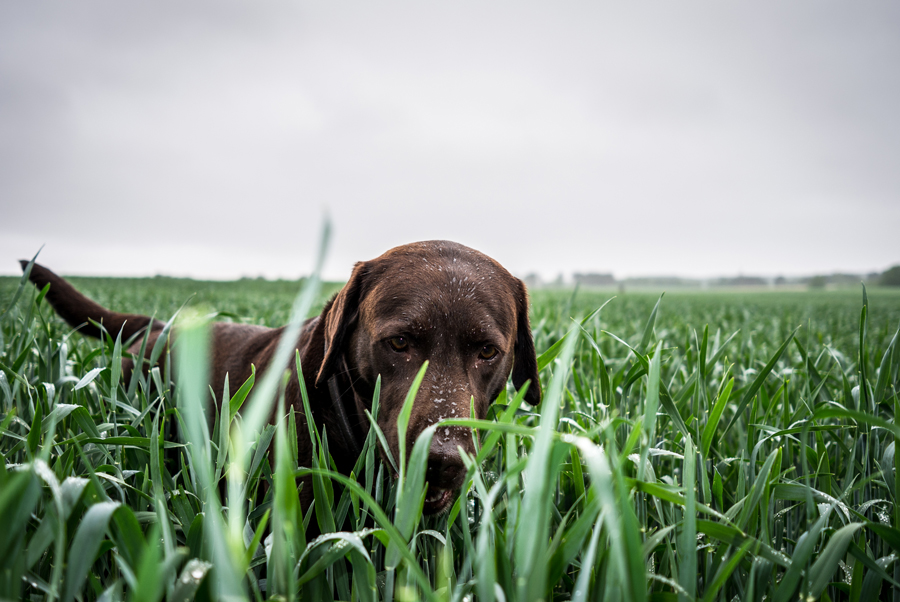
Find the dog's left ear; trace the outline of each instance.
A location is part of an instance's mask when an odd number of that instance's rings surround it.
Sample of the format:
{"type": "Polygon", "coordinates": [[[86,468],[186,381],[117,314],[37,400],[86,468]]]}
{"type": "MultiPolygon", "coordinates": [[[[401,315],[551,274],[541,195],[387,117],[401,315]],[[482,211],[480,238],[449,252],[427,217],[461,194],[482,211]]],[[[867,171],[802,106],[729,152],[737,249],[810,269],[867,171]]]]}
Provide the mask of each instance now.
{"type": "Polygon", "coordinates": [[[367,271],[364,262],[356,264],[349,280],[346,284],[323,311],[325,348],[324,357],[317,375],[315,386],[320,387],[337,371],[338,361],[345,349],[351,334],[358,320],[359,308],[363,280],[367,271]]]}
{"type": "Polygon", "coordinates": [[[516,323],[517,330],[514,348],[514,363],[512,371],[512,379],[514,386],[518,389],[522,387],[526,381],[531,381],[523,400],[532,405],[537,405],[541,399],[541,391],[536,354],[528,317],[528,299],[525,285],[521,280],[515,279],[517,289],[515,293],[517,318],[516,323]]]}

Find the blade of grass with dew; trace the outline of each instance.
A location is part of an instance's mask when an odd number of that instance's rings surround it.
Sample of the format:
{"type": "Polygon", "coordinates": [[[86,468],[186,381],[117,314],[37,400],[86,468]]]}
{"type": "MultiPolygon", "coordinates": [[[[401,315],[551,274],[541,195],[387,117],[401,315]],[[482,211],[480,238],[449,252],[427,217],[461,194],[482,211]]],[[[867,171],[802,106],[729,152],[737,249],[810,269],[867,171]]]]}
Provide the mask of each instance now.
{"type": "MultiPolygon", "coordinates": [[[[230,390],[229,375],[226,374],[223,387],[222,399],[219,400],[218,416],[215,422],[216,424],[212,437],[216,442],[216,454],[214,474],[213,481],[219,483],[222,476],[229,450],[231,446],[230,440],[231,432],[231,416],[229,408],[230,402],[230,390]]],[[[211,389],[211,397],[213,393],[211,389]]]]}
{"type": "Polygon", "coordinates": [[[159,421],[160,407],[153,418],[150,442],[150,472],[153,491],[154,509],[157,515],[157,524],[160,525],[162,540],[164,547],[164,559],[170,559],[175,552],[175,538],[172,532],[165,500],[165,491],[162,480],[162,466],[159,453],[159,421]]]}
{"type": "MultiPolygon", "coordinates": [[[[428,367],[428,361],[424,361],[422,365],[414,379],[408,391],[397,419],[397,425],[399,456],[398,477],[398,491],[401,495],[404,491],[406,467],[407,428],[415,398],[428,367]]],[[[398,499],[398,507],[400,500],[398,499]]]]}
{"type": "Polygon", "coordinates": [[[272,509],[272,534],[273,542],[269,565],[271,572],[267,572],[267,585],[271,583],[271,589],[266,591],[290,601],[294,600],[295,588],[293,580],[293,569],[300,551],[291,549],[295,531],[303,529],[303,525],[295,523],[300,504],[297,490],[293,476],[293,465],[289,460],[289,453],[284,420],[284,399],[283,392],[279,399],[275,440],[275,470],[274,497],[272,509]]]}
{"type": "Polygon", "coordinates": [[[193,467],[199,481],[205,517],[204,534],[213,557],[215,569],[213,587],[216,596],[222,599],[245,601],[246,597],[240,582],[242,575],[239,563],[243,556],[243,541],[231,543],[226,540],[227,531],[223,519],[216,486],[213,482],[214,465],[210,445],[208,427],[203,409],[208,380],[209,342],[209,324],[201,317],[187,312],[180,320],[177,328],[179,351],[176,355],[178,379],[177,388],[179,406],[184,419],[185,432],[193,467]],[[240,556],[235,559],[234,554],[240,545],[240,556]]]}
{"type": "Polygon", "coordinates": [[[861,406],[865,411],[870,411],[870,402],[868,388],[869,377],[868,379],[867,345],[866,345],[868,329],[868,311],[869,307],[867,293],[865,284],[862,284],[863,305],[861,310],[859,324],[859,335],[858,358],[857,366],[859,373],[859,399],[861,406]]]}
{"type": "Polygon", "coordinates": [[[727,545],[740,547],[748,539],[753,541],[756,553],[765,559],[784,568],[790,568],[792,564],[790,559],[782,553],[774,549],[768,544],[750,536],[732,525],[707,520],[700,519],[696,520],[697,531],[727,545]]]}
{"type": "Polygon", "coordinates": [[[863,527],[863,523],[851,523],[836,531],[830,538],[828,543],[813,564],[809,571],[810,589],[810,594],[815,600],[821,597],[827,585],[831,582],[839,563],[843,558],[857,531],[863,527]]]}
{"type": "Polygon", "coordinates": [[[526,472],[526,478],[530,485],[524,492],[522,514],[533,520],[532,528],[519,530],[515,543],[515,552],[519,597],[521,601],[535,600],[544,595],[547,566],[541,560],[549,538],[549,521],[550,488],[555,475],[551,474],[550,459],[565,382],[566,375],[572,362],[578,337],[573,333],[574,327],[566,335],[566,340],[560,356],[560,368],[554,373],[541,405],[541,417],[540,426],[526,472]]]}
{"type": "MultiPolygon", "coordinates": [[[[369,558],[368,553],[359,535],[353,533],[337,532],[324,535],[311,542],[303,554],[304,557],[311,554],[315,550],[328,544],[328,548],[305,573],[298,578],[298,585],[303,585],[319,575],[336,562],[354,550],[365,558],[369,558]]],[[[298,566],[305,559],[301,557],[298,566]]]]}
{"type": "Polygon", "coordinates": [[[734,383],[734,378],[731,378],[714,403],[712,410],[709,414],[707,421],[701,436],[701,450],[703,458],[709,458],[709,453],[720,419],[729,400],[734,383]]]}
{"type": "MultiPolygon", "coordinates": [[[[233,448],[233,461],[240,466],[246,467],[249,460],[248,453],[253,441],[269,418],[275,399],[275,395],[283,373],[278,367],[283,366],[287,368],[291,355],[296,354],[296,346],[302,325],[309,313],[320,287],[320,275],[330,237],[330,222],[324,221],[313,271],[294,301],[288,324],[283,331],[269,365],[271,369],[267,370],[259,382],[249,393],[250,400],[241,425],[231,437],[233,448]]],[[[236,512],[229,513],[229,525],[232,540],[238,540],[244,524],[243,508],[241,505],[236,512]]],[[[298,359],[297,363],[301,394],[305,399],[305,385],[298,359]]],[[[241,480],[241,471],[229,469],[228,474],[230,478],[241,480]]],[[[242,403],[240,396],[229,411],[236,412],[242,403]]],[[[242,487],[233,487],[229,483],[229,489],[242,487]]]]}
{"type": "Polygon", "coordinates": [[[775,592],[773,602],[786,602],[792,599],[810,560],[816,551],[815,547],[820,534],[825,527],[829,518],[832,507],[829,507],[822,513],[809,530],[803,533],[797,541],[791,560],[791,565],[781,580],[775,592]]]}
{"type": "Polygon", "coordinates": [[[663,342],[659,341],[650,363],[642,424],[642,442],[638,478],[643,479],[650,447],[654,444],[656,436],[656,415],[659,404],[660,358],[662,352],[663,342]]]}
{"type": "MultiPolygon", "coordinates": [[[[327,467],[327,461],[323,447],[322,441],[319,436],[313,420],[311,419],[313,415],[304,381],[299,351],[295,351],[295,359],[296,371],[299,382],[302,402],[311,445],[311,468],[327,467]]],[[[314,513],[321,533],[329,533],[334,532],[336,528],[328,499],[329,486],[320,475],[314,472],[310,474],[312,479],[314,513]]]]}
{"type": "Polygon", "coordinates": [[[63,521],[66,514],[62,497],[62,492],[55,473],[47,465],[44,459],[36,459],[33,466],[35,473],[47,484],[51,491],[53,502],[56,512],[57,523],[55,526],[56,534],[54,538],[54,557],[57,561],[51,576],[51,591],[54,595],[59,593],[66,548],[66,530],[63,521]]]}
{"type": "Polygon", "coordinates": [[[107,526],[112,515],[121,505],[117,502],[100,502],[90,507],[80,522],[71,546],[68,564],[66,568],[66,576],[61,598],[63,602],[72,602],[86,579],[90,568],[105,536],[107,526]]]}
{"type": "Polygon", "coordinates": [[[593,568],[595,561],[597,547],[602,530],[602,526],[604,518],[601,512],[597,517],[586,553],[583,558],[578,577],[573,592],[572,602],[586,602],[589,591],[589,587],[593,568]]]}
{"type": "Polygon", "coordinates": [[[169,599],[173,602],[188,602],[195,599],[198,590],[202,582],[212,567],[210,563],[194,558],[186,563],[181,573],[176,581],[176,585],[169,599]]]}
{"type": "Polygon", "coordinates": [[[496,596],[495,587],[497,580],[497,572],[494,535],[495,527],[492,509],[495,496],[500,490],[497,486],[489,493],[485,487],[479,467],[469,456],[464,454],[462,458],[467,468],[472,474],[472,482],[480,498],[485,504],[476,538],[475,559],[475,572],[476,582],[475,587],[480,601],[494,602],[496,596]]]}
{"type": "Polygon", "coordinates": [[[766,481],[769,479],[772,468],[780,454],[782,448],[776,448],[768,456],[760,472],[757,476],[742,507],[740,516],[736,522],[739,528],[745,531],[754,513],[758,510],[758,506],[765,490],[766,481]]]}
{"type": "MultiPolygon", "coordinates": [[[[320,275],[330,237],[330,223],[326,220],[323,227],[313,272],[305,283],[292,308],[290,321],[284,329],[275,352],[270,362],[272,369],[267,370],[251,393],[247,411],[244,420],[243,432],[247,438],[259,431],[270,415],[277,388],[282,376],[279,366],[287,367],[291,356],[295,354],[296,346],[303,322],[308,315],[320,288],[320,275]]],[[[244,441],[244,448],[249,447],[249,441],[244,441]]]]}
{"type": "MultiPolygon", "coordinates": [[[[609,543],[609,561],[605,571],[605,580],[603,592],[604,599],[636,600],[638,598],[632,590],[632,577],[629,573],[632,560],[629,557],[624,535],[625,525],[621,518],[614,488],[614,476],[611,469],[608,456],[592,440],[582,437],[576,437],[575,442],[587,463],[592,480],[591,488],[595,491],[595,496],[601,503],[601,515],[605,520],[607,539],[609,543]]],[[[643,571],[639,571],[638,578],[643,578],[643,571]]]]}
{"type": "Polygon", "coordinates": [[[681,533],[677,541],[678,556],[680,560],[679,567],[679,584],[685,593],[679,595],[679,601],[693,599],[696,594],[697,572],[696,514],[696,499],[695,495],[696,473],[696,456],[692,439],[687,437],[684,444],[683,484],[685,500],[681,533]]]}
{"type": "MultiPolygon", "coordinates": [[[[395,524],[402,537],[406,540],[410,540],[414,528],[421,516],[421,500],[425,485],[425,478],[432,437],[439,426],[435,424],[428,427],[420,434],[415,443],[410,459],[407,474],[402,482],[398,481],[398,497],[395,524]]],[[[390,546],[387,551],[385,563],[388,568],[395,568],[400,559],[399,551],[394,546],[390,546]]],[[[419,382],[414,382],[413,388],[418,388],[419,382]]],[[[423,369],[420,374],[424,373],[423,369]]]]}
{"type": "Polygon", "coordinates": [[[251,365],[251,374],[230,399],[228,404],[229,412],[229,422],[234,419],[234,417],[240,409],[252,389],[256,379],[256,369],[255,365],[251,365]]]}
{"type": "Polygon", "coordinates": [[[703,595],[702,602],[713,602],[727,579],[731,577],[743,558],[752,546],[753,542],[748,540],[735,551],[728,561],[720,565],[709,586],[703,595]]]}

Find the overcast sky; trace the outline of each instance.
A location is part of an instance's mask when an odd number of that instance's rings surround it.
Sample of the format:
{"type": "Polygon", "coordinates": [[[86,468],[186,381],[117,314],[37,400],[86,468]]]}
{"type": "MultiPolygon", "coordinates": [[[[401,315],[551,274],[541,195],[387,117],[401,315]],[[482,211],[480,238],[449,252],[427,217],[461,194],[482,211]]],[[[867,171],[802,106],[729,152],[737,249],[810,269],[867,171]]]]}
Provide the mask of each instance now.
{"type": "Polygon", "coordinates": [[[767,275],[882,270],[900,260],[900,4],[894,2],[539,2],[131,2],[70,1],[0,3],[0,273],[16,273],[16,260],[41,251],[41,262],[67,274],[297,277],[309,272],[323,215],[330,214],[334,233],[325,276],[346,279],[352,264],[405,242],[439,238],[455,240],[489,253],[519,276],[536,270],[547,279],[577,271],[613,272],[617,277],[664,274],[710,276],[741,273],[767,275]]]}

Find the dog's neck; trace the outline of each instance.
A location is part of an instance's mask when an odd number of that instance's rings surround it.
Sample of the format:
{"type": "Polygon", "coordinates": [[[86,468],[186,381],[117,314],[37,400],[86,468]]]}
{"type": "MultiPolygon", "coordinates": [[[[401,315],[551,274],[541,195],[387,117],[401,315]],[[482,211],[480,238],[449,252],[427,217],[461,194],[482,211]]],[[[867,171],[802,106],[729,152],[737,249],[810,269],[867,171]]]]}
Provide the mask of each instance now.
{"type": "MultiPolygon", "coordinates": [[[[353,464],[362,452],[362,448],[365,437],[365,433],[360,434],[353,424],[364,424],[358,410],[358,396],[353,386],[351,375],[345,359],[341,356],[338,371],[327,380],[328,391],[334,410],[334,421],[339,431],[340,437],[345,443],[353,464]]],[[[328,351],[326,342],[324,346],[324,355],[328,351]]]]}
{"type": "Polygon", "coordinates": [[[342,387],[338,380],[337,374],[328,379],[328,390],[334,406],[337,424],[341,432],[341,437],[347,444],[352,457],[357,458],[360,454],[362,450],[362,440],[354,430],[350,421],[348,409],[348,405],[355,416],[356,412],[356,406],[355,393],[352,388],[345,385],[342,387]],[[355,398],[348,404],[344,401],[345,397],[355,398]],[[345,392],[345,396],[341,394],[342,389],[345,392]],[[349,389],[349,395],[346,394],[349,389]]]}

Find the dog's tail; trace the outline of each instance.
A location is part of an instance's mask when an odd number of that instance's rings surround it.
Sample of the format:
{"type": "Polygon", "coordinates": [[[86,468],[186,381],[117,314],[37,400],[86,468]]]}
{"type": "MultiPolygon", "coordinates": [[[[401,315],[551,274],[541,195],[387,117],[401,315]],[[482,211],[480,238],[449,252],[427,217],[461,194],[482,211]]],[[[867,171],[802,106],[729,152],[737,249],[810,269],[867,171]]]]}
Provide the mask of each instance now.
{"type": "MultiPolygon", "coordinates": [[[[46,295],[46,299],[58,314],[73,327],[79,327],[80,333],[100,339],[102,331],[90,321],[101,324],[114,337],[121,332],[123,342],[143,329],[149,327],[151,331],[164,328],[164,323],[147,316],[114,312],[99,305],[76,290],[71,284],[48,269],[36,263],[32,267],[29,278],[40,290],[49,283],[50,288],[46,295]]],[[[23,271],[27,268],[29,261],[20,260],[23,271]]]]}

